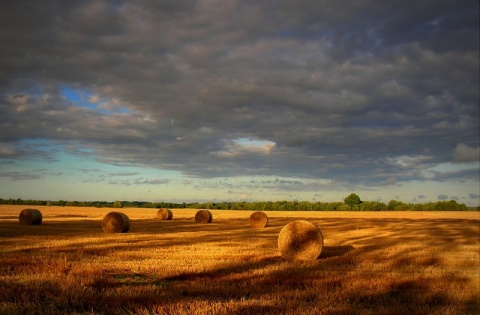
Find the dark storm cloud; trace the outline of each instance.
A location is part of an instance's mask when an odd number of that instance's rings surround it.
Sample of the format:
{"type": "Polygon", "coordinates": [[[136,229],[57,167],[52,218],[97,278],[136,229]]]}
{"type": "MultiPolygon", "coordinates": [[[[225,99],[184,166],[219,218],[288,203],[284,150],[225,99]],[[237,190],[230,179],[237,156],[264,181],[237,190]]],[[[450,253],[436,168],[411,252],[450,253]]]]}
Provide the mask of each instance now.
{"type": "Polygon", "coordinates": [[[61,172],[55,172],[49,171],[45,169],[30,170],[22,171],[16,171],[4,170],[0,169],[0,177],[4,177],[14,181],[25,180],[34,180],[43,179],[49,176],[61,176],[64,174],[61,172]]]}
{"type": "Polygon", "coordinates": [[[121,177],[128,176],[134,176],[139,174],[136,172],[118,172],[116,173],[109,173],[108,176],[110,177],[123,176],[121,177]]]}
{"type": "Polygon", "coordinates": [[[458,144],[454,151],[454,161],[460,163],[464,162],[468,162],[479,161],[480,159],[480,149],[479,147],[475,148],[469,147],[469,146],[462,143],[461,143],[459,144],[458,144]]]}
{"type": "Polygon", "coordinates": [[[441,194],[437,196],[438,200],[446,200],[450,198],[448,196],[444,194],[441,194]]]}
{"type": "Polygon", "coordinates": [[[468,196],[470,199],[478,199],[480,196],[479,194],[477,194],[469,193],[468,196]]]}
{"type": "Polygon", "coordinates": [[[170,181],[167,179],[148,179],[141,177],[133,179],[120,179],[112,180],[108,181],[108,184],[113,185],[122,185],[129,186],[136,185],[134,186],[145,185],[161,185],[168,184],[170,181]]]}
{"type": "Polygon", "coordinates": [[[44,175],[37,172],[25,171],[1,171],[0,173],[0,177],[3,177],[8,178],[14,181],[23,180],[35,180],[44,178],[44,175]]]}
{"type": "MultiPolygon", "coordinates": [[[[400,180],[422,179],[422,171],[443,162],[466,162],[478,160],[479,101],[479,4],[475,1],[391,1],[383,3],[376,1],[333,2],[326,1],[43,1],[3,1],[0,5],[0,155],[4,158],[32,155],[25,147],[24,140],[41,139],[64,146],[65,151],[118,165],[134,165],[179,170],[191,176],[204,177],[247,175],[270,175],[323,178],[366,185],[394,183],[400,180]],[[62,96],[62,86],[85,91],[94,98],[104,100],[103,109],[115,108],[119,111],[103,112],[74,103],[62,96]],[[270,141],[258,146],[234,141],[243,138],[270,141]]],[[[303,188],[295,184],[282,186],[285,190],[303,188]]]]}

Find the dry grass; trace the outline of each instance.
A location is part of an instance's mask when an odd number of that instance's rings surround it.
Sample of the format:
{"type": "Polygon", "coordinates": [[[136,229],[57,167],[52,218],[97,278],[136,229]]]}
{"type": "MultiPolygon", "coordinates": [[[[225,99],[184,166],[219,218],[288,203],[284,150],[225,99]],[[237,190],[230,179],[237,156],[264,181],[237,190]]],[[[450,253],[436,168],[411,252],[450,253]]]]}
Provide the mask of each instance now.
{"type": "Polygon", "coordinates": [[[112,209],[83,208],[37,207],[43,214],[42,225],[23,226],[18,223],[18,213],[24,208],[13,206],[0,206],[0,314],[288,314],[477,314],[480,310],[480,212],[363,212],[269,212],[269,226],[262,229],[252,229],[247,220],[252,211],[211,211],[215,217],[214,223],[201,225],[195,223],[196,209],[176,210],[174,219],[159,226],[155,214],[156,209],[121,209],[132,220],[129,234],[104,234],[101,224],[102,218],[112,209]],[[322,230],[325,239],[322,253],[318,260],[299,262],[286,260],[279,255],[277,239],[282,227],[297,219],[307,219],[322,230]]]}

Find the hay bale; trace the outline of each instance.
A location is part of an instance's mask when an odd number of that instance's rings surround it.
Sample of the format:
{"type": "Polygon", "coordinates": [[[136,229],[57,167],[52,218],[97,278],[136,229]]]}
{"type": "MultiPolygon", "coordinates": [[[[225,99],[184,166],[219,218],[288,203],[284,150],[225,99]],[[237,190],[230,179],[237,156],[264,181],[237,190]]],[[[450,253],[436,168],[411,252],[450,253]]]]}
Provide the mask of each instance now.
{"type": "Polygon", "coordinates": [[[104,216],[104,217],[102,221],[102,227],[104,232],[109,233],[125,233],[129,231],[130,227],[130,221],[127,215],[123,213],[119,212],[111,212],[104,216]]]}
{"type": "Polygon", "coordinates": [[[157,212],[157,218],[160,220],[171,220],[173,218],[173,214],[171,210],[170,209],[160,208],[157,212]]]}
{"type": "Polygon", "coordinates": [[[195,222],[200,223],[211,223],[213,218],[211,212],[207,210],[200,210],[196,213],[195,218],[195,222]]]}
{"type": "Polygon", "coordinates": [[[19,220],[20,224],[27,225],[40,225],[42,222],[42,214],[39,210],[35,209],[25,209],[20,212],[19,216],[19,220]]]}
{"type": "Polygon", "coordinates": [[[250,216],[249,222],[250,220],[250,226],[254,228],[265,228],[268,223],[268,219],[267,215],[264,212],[258,211],[257,212],[253,212],[250,216]]]}
{"type": "Polygon", "coordinates": [[[278,241],[278,247],[281,255],[287,259],[294,260],[314,260],[319,257],[323,248],[323,236],[321,230],[316,226],[310,222],[305,220],[298,220],[290,223],[283,227],[279,234],[278,241]]]}

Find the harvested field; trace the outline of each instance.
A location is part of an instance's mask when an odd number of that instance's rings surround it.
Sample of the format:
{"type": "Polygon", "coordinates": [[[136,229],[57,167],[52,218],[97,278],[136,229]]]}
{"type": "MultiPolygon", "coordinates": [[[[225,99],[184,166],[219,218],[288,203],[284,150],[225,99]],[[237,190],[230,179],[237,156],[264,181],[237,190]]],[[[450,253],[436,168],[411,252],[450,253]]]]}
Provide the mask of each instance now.
{"type": "Polygon", "coordinates": [[[43,213],[43,224],[27,226],[18,223],[18,213],[26,206],[0,206],[0,314],[126,314],[319,314],[323,313],[364,314],[475,314],[480,312],[480,212],[291,212],[265,211],[269,218],[268,227],[252,230],[248,220],[252,211],[210,210],[215,218],[211,224],[195,224],[196,209],[175,209],[175,218],[159,225],[156,216],[157,209],[120,209],[130,218],[131,228],[126,234],[108,234],[103,232],[101,221],[111,208],[35,207],[43,213]],[[289,261],[280,256],[277,244],[278,234],[285,225],[297,219],[310,221],[321,229],[324,239],[324,246],[320,257],[313,261],[289,261]]]}

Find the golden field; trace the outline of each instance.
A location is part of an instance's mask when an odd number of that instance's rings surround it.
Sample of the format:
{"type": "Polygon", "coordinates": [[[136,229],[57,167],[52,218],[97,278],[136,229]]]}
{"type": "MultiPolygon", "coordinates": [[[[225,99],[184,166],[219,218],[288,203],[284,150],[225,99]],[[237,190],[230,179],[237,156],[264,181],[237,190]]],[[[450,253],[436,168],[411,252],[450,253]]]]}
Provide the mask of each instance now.
{"type": "Polygon", "coordinates": [[[26,206],[1,205],[0,210],[0,314],[410,314],[480,314],[480,215],[479,211],[457,212],[291,212],[265,211],[270,221],[265,229],[250,228],[249,217],[252,211],[211,210],[214,222],[200,225],[194,221],[196,209],[172,209],[173,217],[171,221],[156,220],[156,209],[128,209],[31,206],[43,213],[43,224],[36,226],[19,225],[18,215],[26,206]],[[283,226],[296,219],[305,219],[320,227],[324,236],[324,248],[318,260],[305,262],[287,261],[278,254],[277,237],[283,226]],[[121,211],[130,218],[131,228],[126,234],[107,234],[102,231],[101,220],[109,211],[121,211]]]}

